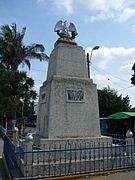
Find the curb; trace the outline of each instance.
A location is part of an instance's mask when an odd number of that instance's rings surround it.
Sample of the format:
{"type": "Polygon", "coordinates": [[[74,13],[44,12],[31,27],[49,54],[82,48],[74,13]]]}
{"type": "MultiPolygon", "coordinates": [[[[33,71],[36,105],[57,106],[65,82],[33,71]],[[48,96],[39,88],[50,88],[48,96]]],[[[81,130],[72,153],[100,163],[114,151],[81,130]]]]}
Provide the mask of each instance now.
{"type": "Polygon", "coordinates": [[[127,168],[125,169],[116,170],[101,172],[92,173],[77,175],[68,176],[62,177],[48,178],[46,179],[49,180],[70,180],[71,178],[71,180],[85,177],[87,176],[88,177],[105,176],[106,175],[114,174],[118,173],[123,172],[135,171],[135,168],[127,168]]]}

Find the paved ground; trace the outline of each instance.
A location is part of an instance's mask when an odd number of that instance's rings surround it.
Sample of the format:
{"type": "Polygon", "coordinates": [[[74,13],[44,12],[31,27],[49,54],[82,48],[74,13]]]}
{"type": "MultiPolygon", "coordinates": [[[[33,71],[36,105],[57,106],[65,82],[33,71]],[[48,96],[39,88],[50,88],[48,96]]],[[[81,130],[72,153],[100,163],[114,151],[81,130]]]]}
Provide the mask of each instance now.
{"type": "Polygon", "coordinates": [[[0,158],[2,156],[3,146],[3,141],[0,136],[0,158]]]}
{"type": "Polygon", "coordinates": [[[135,170],[128,170],[128,171],[113,173],[109,173],[104,175],[94,176],[85,176],[87,177],[76,179],[79,180],[135,180],[135,170]]]}

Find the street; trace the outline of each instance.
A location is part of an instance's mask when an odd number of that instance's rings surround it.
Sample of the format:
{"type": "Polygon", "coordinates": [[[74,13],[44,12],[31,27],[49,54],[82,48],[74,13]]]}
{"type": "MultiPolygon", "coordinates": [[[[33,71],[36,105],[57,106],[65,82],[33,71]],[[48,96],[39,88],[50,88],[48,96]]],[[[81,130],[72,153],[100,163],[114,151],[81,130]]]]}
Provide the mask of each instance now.
{"type": "Polygon", "coordinates": [[[85,176],[87,177],[76,179],[79,180],[135,180],[135,170],[129,170],[127,171],[115,173],[108,173],[104,175],[94,176],[85,176]]]}

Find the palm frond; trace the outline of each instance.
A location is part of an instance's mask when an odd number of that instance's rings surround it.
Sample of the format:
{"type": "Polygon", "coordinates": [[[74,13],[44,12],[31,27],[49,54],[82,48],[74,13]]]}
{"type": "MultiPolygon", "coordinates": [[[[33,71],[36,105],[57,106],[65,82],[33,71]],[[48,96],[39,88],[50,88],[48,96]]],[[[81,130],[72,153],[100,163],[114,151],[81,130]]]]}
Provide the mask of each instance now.
{"type": "Polygon", "coordinates": [[[16,23],[12,23],[12,26],[11,24],[13,38],[16,39],[17,33],[17,28],[16,23]]]}
{"type": "Polygon", "coordinates": [[[48,63],[49,60],[49,56],[48,55],[44,53],[40,53],[41,57],[41,59],[47,61],[48,63]]]}
{"type": "Polygon", "coordinates": [[[48,61],[49,57],[45,54],[44,53],[45,48],[44,47],[42,44],[38,44],[34,43],[32,45],[28,46],[23,45],[23,39],[26,31],[26,27],[23,27],[22,31],[20,32],[17,31],[17,27],[15,23],[14,22],[11,26],[5,25],[1,27],[0,38],[0,62],[8,69],[17,70],[19,65],[22,64],[26,64],[30,70],[30,59],[35,58],[41,60],[39,61],[44,60],[48,61]]]}
{"type": "Polygon", "coordinates": [[[3,25],[1,28],[1,33],[2,37],[6,40],[11,40],[12,38],[12,31],[8,25],[3,25]]]}
{"type": "Polygon", "coordinates": [[[19,38],[19,39],[21,43],[23,39],[26,31],[26,27],[23,27],[22,31],[19,38]]]}
{"type": "Polygon", "coordinates": [[[30,70],[31,65],[29,60],[25,58],[24,61],[27,66],[28,66],[29,70],[30,70]]]}
{"type": "Polygon", "coordinates": [[[28,50],[29,51],[40,52],[44,52],[45,50],[44,46],[41,44],[32,44],[31,46],[27,46],[28,50]]]}
{"type": "Polygon", "coordinates": [[[40,60],[41,62],[42,58],[42,57],[40,53],[38,53],[32,52],[28,54],[27,57],[29,59],[35,58],[40,60]]]}

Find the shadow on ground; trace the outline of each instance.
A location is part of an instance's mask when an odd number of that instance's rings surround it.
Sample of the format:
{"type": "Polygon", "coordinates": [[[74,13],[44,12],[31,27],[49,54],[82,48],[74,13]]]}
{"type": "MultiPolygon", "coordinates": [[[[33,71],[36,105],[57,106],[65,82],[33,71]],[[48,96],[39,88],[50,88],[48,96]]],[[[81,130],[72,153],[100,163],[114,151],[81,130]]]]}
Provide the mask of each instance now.
{"type": "Polygon", "coordinates": [[[8,178],[6,173],[4,167],[2,160],[2,158],[0,158],[0,180],[7,180],[7,178],[8,178]]]}

